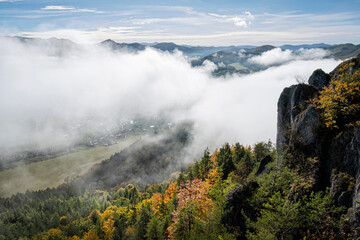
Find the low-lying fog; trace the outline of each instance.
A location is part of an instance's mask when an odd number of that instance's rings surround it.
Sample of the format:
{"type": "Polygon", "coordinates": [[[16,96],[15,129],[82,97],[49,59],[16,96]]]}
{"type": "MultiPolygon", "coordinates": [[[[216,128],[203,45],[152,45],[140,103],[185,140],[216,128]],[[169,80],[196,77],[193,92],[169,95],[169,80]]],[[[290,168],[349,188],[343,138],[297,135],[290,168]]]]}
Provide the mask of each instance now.
{"type": "Polygon", "coordinates": [[[212,148],[220,146],[225,142],[238,142],[251,145],[259,141],[275,140],[276,130],[277,102],[283,88],[296,83],[296,78],[307,79],[315,69],[321,68],[326,72],[331,71],[339,62],[332,59],[324,59],[324,50],[314,50],[306,52],[306,57],[300,57],[288,51],[272,50],[252,59],[256,63],[268,65],[283,63],[279,66],[274,66],[264,71],[242,76],[237,75],[215,78],[210,75],[216,66],[208,62],[202,67],[192,68],[187,57],[180,52],[166,53],[150,49],[136,53],[115,53],[99,45],[83,46],[54,54],[46,47],[39,45],[31,46],[9,39],[0,39],[0,151],[9,151],[28,146],[43,147],[61,145],[70,145],[78,141],[79,127],[86,125],[81,134],[106,131],[111,132],[115,125],[122,121],[130,120],[139,115],[148,116],[167,116],[172,124],[186,119],[194,122],[194,145],[200,153],[208,146],[212,148]]]}

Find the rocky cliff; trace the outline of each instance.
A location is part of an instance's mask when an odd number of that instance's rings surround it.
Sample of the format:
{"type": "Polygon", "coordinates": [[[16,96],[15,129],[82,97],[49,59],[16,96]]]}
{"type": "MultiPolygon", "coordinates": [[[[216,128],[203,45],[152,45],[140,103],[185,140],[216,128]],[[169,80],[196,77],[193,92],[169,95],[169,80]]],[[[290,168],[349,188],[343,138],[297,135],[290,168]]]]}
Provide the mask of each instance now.
{"type": "MultiPolygon", "coordinates": [[[[284,89],[278,101],[277,147],[279,150],[278,166],[281,167],[284,163],[289,154],[293,154],[294,149],[302,154],[306,158],[312,158],[317,160],[319,164],[319,168],[316,174],[313,186],[314,190],[322,190],[328,187],[336,205],[348,208],[350,218],[354,224],[358,224],[360,219],[358,213],[360,206],[358,202],[360,199],[360,126],[356,125],[350,128],[344,128],[330,129],[322,125],[321,110],[315,108],[310,100],[317,96],[322,89],[343,74],[350,76],[354,74],[360,67],[360,54],[358,57],[344,62],[328,74],[319,69],[312,74],[307,84],[297,84],[284,89]]],[[[360,119],[352,119],[353,123],[360,119]]]]}

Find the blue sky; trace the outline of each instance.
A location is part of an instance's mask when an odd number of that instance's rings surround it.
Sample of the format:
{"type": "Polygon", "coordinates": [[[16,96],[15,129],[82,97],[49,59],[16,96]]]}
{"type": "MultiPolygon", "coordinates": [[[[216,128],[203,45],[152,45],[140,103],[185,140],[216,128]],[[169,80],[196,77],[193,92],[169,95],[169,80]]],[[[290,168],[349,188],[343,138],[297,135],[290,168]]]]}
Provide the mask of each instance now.
{"type": "Polygon", "coordinates": [[[360,0],[327,1],[317,0],[287,1],[283,0],[269,1],[262,0],[258,1],[212,0],[160,0],[156,1],[134,0],[117,1],[113,0],[79,0],[75,1],[59,0],[0,0],[0,35],[15,35],[46,38],[54,37],[63,38],[68,38],[76,42],[89,43],[97,42],[110,38],[120,42],[156,42],[171,41],[180,44],[203,45],[241,45],[248,44],[255,45],[268,44],[279,45],[287,43],[292,44],[314,43],[323,42],[332,44],[350,42],[356,44],[360,44],[360,0]]]}

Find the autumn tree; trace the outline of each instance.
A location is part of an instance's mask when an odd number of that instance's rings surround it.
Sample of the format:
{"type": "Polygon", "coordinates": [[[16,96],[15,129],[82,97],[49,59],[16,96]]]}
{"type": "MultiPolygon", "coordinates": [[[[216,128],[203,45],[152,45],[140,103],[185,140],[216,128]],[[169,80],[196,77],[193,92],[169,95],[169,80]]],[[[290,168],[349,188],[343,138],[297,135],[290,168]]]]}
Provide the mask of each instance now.
{"type": "Polygon", "coordinates": [[[322,117],[326,127],[333,129],[338,129],[348,124],[352,125],[356,124],[359,120],[360,116],[360,70],[358,69],[352,74],[349,73],[348,69],[352,67],[355,63],[348,63],[342,65],[339,76],[331,81],[329,85],[322,90],[317,98],[313,99],[313,104],[314,102],[316,108],[322,110],[322,117]]]}
{"type": "Polygon", "coordinates": [[[181,239],[187,239],[186,236],[189,236],[190,232],[194,229],[193,227],[203,218],[207,215],[208,211],[213,208],[213,202],[208,196],[210,186],[207,182],[197,179],[191,180],[193,181],[188,180],[180,189],[177,196],[178,202],[178,206],[177,210],[173,212],[173,224],[169,228],[170,235],[170,239],[174,239],[175,237],[181,239]]]}

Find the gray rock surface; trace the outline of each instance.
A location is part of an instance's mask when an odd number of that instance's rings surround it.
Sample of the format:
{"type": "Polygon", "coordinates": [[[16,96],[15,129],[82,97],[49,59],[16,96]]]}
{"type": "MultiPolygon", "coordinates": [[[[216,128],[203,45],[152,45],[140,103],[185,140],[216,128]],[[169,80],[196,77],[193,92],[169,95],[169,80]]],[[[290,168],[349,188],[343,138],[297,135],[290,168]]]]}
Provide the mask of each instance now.
{"type": "Polygon", "coordinates": [[[255,175],[258,176],[262,174],[270,172],[269,171],[269,169],[266,169],[267,164],[268,164],[273,161],[272,157],[269,155],[266,156],[262,159],[256,172],[255,175]]]}
{"type": "Polygon", "coordinates": [[[276,145],[279,150],[286,151],[290,145],[301,143],[301,144],[309,147],[316,142],[317,134],[320,125],[319,118],[319,114],[311,105],[309,101],[315,97],[318,93],[317,89],[313,86],[304,84],[298,84],[284,89],[278,101],[278,112],[277,135],[276,145]]]}
{"type": "Polygon", "coordinates": [[[313,72],[313,73],[310,77],[308,81],[309,84],[312,85],[316,87],[318,91],[320,91],[324,88],[323,87],[328,85],[330,81],[331,77],[330,75],[325,73],[323,70],[319,69],[318,69],[313,72]]]}

